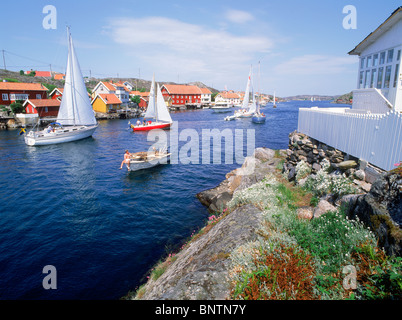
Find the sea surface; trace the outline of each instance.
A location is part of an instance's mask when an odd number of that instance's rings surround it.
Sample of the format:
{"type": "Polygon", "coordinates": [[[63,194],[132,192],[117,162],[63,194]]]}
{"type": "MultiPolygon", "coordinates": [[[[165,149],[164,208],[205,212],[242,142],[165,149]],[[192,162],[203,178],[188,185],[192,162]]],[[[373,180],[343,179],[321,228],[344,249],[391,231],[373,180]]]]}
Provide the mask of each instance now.
{"type": "Polygon", "coordinates": [[[215,187],[225,178],[225,174],[241,165],[245,156],[252,154],[254,147],[268,147],[274,149],[287,149],[289,133],[297,129],[298,107],[341,107],[327,102],[291,101],[279,104],[275,110],[271,104],[261,110],[268,116],[265,124],[253,124],[250,119],[230,121],[223,120],[229,113],[214,113],[209,109],[172,112],[172,118],[175,122],[173,129],[159,134],[158,139],[167,138],[170,150],[176,152],[176,161],[144,171],[128,173],[126,169],[119,170],[125,149],[134,152],[147,150],[154,145],[155,139],[147,133],[135,133],[129,130],[128,120],[102,120],[92,138],[75,142],[49,146],[33,147],[26,146],[18,130],[0,131],[0,299],[118,299],[144,282],[152,266],[168,253],[177,250],[191,235],[205,224],[209,214],[196,198],[198,192],[215,187]],[[203,135],[214,130],[233,137],[221,141],[221,150],[214,148],[213,139],[205,144],[203,135]],[[48,283],[48,275],[54,275],[56,289],[44,289],[43,282],[48,283]],[[44,272],[45,266],[53,266],[53,273],[44,272]]]}

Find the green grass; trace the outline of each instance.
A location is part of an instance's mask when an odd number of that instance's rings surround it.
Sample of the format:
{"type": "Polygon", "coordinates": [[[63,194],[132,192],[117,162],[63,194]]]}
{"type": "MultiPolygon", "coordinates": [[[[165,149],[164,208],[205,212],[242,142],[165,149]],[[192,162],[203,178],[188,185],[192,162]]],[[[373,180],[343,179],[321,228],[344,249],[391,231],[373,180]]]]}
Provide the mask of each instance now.
{"type": "MultiPolygon", "coordinates": [[[[284,182],[276,183],[271,179],[270,183],[258,184],[243,192],[241,196],[241,204],[254,199],[269,199],[264,203],[263,222],[261,228],[258,232],[260,237],[258,241],[252,243],[248,243],[232,252],[231,257],[232,264],[230,273],[233,286],[232,298],[255,299],[298,299],[302,297],[286,292],[277,292],[286,287],[286,283],[294,284],[295,279],[303,280],[299,275],[290,273],[289,265],[283,265],[283,260],[279,259],[280,254],[277,248],[298,248],[311,258],[310,262],[314,267],[314,281],[310,283],[313,294],[308,289],[310,299],[400,299],[402,290],[402,267],[401,258],[388,257],[376,246],[377,240],[372,232],[363,226],[361,222],[348,219],[342,207],[333,212],[328,212],[320,217],[312,220],[298,219],[296,212],[301,202],[300,198],[307,192],[284,182]],[[346,290],[343,286],[343,268],[349,265],[354,266],[357,271],[357,290],[346,290]],[[286,279],[282,278],[280,284],[274,284],[271,280],[267,279],[266,272],[275,270],[279,273],[283,268],[289,271],[286,279]],[[268,257],[277,257],[268,264],[262,264],[268,257]],[[278,262],[282,263],[279,269],[274,264],[278,262]],[[275,293],[266,288],[276,289],[275,293]]],[[[319,197],[315,196],[309,198],[310,205],[317,204],[319,197]]],[[[288,251],[285,256],[290,256],[288,251]]]]}

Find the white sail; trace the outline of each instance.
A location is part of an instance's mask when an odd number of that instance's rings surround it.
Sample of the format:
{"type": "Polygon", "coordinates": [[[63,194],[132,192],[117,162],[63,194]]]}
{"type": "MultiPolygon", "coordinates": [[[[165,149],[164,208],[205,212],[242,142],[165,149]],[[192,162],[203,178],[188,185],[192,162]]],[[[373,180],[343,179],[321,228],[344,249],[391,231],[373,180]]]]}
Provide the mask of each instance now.
{"type": "Polygon", "coordinates": [[[157,101],[156,105],[157,115],[157,121],[160,121],[172,123],[172,119],[168,110],[161,91],[159,84],[158,83],[157,90],[157,101]]]}
{"type": "Polygon", "coordinates": [[[242,107],[243,109],[247,109],[248,108],[249,100],[250,89],[251,81],[251,74],[252,70],[250,66],[250,70],[248,79],[245,93],[242,107]]]}
{"type": "Polygon", "coordinates": [[[71,35],[68,28],[67,30],[68,34],[68,46],[69,50],[67,64],[66,76],[64,89],[62,99],[57,118],[57,121],[63,125],[94,125],[97,123],[83,78],[78,60],[75,53],[71,35]]]}
{"type": "Polygon", "coordinates": [[[149,99],[148,106],[145,114],[144,117],[145,118],[149,119],[150,118],[156,118],[156,108],[155,89],[155,76],[153,75],[152,83],[151,85],[149,99]]]}

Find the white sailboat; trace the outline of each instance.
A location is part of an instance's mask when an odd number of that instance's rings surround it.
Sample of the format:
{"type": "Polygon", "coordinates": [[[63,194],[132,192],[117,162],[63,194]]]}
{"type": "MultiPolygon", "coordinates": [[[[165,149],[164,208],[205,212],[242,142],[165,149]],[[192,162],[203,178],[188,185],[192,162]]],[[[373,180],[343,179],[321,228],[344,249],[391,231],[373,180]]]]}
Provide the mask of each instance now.
{"type": "MultiPolygon", "coordinates": [[[[266,119],[266,118],[265,114],[261,113],[260,109],[261,103],[261,97],[260,88],[260,84],[258,84],[259,89],[258,87],[259,95],[258,100],[256,106],[256,110],[252,117],[252,122],[258,124],[265,123],[266,119]]],[[[260,61],[259,64],[259,70],[258,74],[259,76],[258,83],[260,83],[260,61]]],[[[254,95],[254,101],[256,101],[256,97],[254,95]]]]}
{"type": "Polygon", "coordinates": [[[276,105],[276,96],[274,91],[273,100],[273,108],[274,108],[278,107],[276,105]]]}
{"type": "Polygon", "coordinates": [[[225,120],[228,121],[233,120],[237,118],[247,118],[252,117],[256,110],[256,103],[254,98],[253,96],[253,101],[254,102],[250,103],[250,91],[251,85],[252,67],[250,67],[250,70],[246,87],[246,89],[243,101],[242,108],[239,110],[235,111],[234,115],[226,117],[225,120]]]}
{"type": "Polygon", "coordinates": [[[159,84],[157,86],[157,92],[155,95],[155,77],[153,74],[153,78],[151,86],[149,100],[147,109],[143,119],[151,119],[155,121],[144,122],[146,123],[144,124],[131,125],[132,131],[146,131],[154,129],[166,129],[170,127],[173,122],[168,109],[164,100],[159,84]]]}
{"type": "Polygon", "coordinates": [[[25,137],[25,143],[30,146],[45,145],[55,144],[80,140],[92,136],[98,125],[96,120],[82,75],[78,60],[74,48],[70,31],[67,26],[68,48],[68,56],[65,83],[62,99],[56,122],[58,126],[50,127],[39,131],[38,128],[31,130],[25,137]]]}

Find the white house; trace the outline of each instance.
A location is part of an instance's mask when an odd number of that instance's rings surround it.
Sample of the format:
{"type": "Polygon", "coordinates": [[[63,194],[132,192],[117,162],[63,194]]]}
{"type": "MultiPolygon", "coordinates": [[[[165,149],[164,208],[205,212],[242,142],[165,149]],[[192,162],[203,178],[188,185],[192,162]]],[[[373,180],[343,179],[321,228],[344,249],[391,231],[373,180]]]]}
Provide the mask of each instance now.
{"type": "Polygon", "coordinates": [[[399,7],[375,30],[356,46],[349,54],[359,56],[359,64],[357,89],[353,91],[353,103],[352,108],[347,107],[327,108],[299,108],[298,131],[357,158],[363,159],[384,170],[391,170],[402,158],[402,86],[401,63],[402,37],[402,7],[399,7]]]}
{"type": "Polygon", "coordinates": [[[402,111],[402,77],[401,68],[402,34],[402,7],[398,7],[377,29],[372,32],[352,50],[348,54],[359,56],[359,64],[357,90],[353,90],[353,109],[363,109],[378,113],[388,112],[391,108],[396,111],[402,111]]]}
{"type": "Polygon", "coordinates": [[[94,88],[92,91],[92,98],[94,98],[99,94],[115,94],[117,97],[121,102],[121,106],[127,106],[129,103],[130,93],[126,87],[122,84],[118,83],[104,82],[100,81],[94,88]]]}
{"type": "Polygon", "coordinates": [[[202,105],[206,105],[211,104],[212,98],[212,92],[207,88],[200,88],[201,92],[201,103],[202,105]]]}
{"type": "Polygon", "coordinates": [[[223,103],[231,105],[237,105],[241,104],[241,100],[240,96],[236,93],[228,91],[225,91],[220,93],[215,96],[215,103],[223,103]]]}

